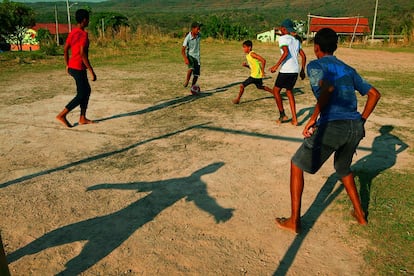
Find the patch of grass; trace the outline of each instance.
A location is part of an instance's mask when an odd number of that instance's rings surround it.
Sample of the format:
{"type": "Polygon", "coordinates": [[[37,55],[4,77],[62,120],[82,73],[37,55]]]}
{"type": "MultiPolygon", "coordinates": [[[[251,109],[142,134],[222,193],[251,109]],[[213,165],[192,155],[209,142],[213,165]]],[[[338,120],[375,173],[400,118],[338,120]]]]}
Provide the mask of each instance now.
{"type": "Polygon", "coordinates": [[[370,244],[364,253],[365,258],[369,267],[375,269],[379,275],[404,274],[414,274],[414,201],[412,185],[414,177],[414,172],[405,172],[388,171],[377,176],[372,182],[370,194],[369,217],[369,223],[367,227],[353,227],[355,233],[369,240],[370,244]]]}

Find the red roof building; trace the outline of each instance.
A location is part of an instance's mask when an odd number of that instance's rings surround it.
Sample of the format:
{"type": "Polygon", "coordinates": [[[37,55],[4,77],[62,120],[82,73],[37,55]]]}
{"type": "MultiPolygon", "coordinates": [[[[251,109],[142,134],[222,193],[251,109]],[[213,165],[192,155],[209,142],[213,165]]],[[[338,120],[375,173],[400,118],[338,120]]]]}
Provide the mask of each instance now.
{"type": "MultiPolygon", "coordinates": [[[[57,31],[56,30],[56,24],[54,23],[35,23],[37,24],[33,27],[31,28],[36,31],[37,31],[40,29],[45,29],[49,31],[51,35],[56,35],[57,31]]],[[[69,25],[67,24],[58,24],[57,26],[59,35],[60,34],[68,34],[69,32],[69,25]]],[[[72,24],[71,28],[73,29],[77,26],[72,24]]]]}
{"type": "Polygon", "coordinates": [[[323,28],[330,28],[339,34],[354,35],[360,35],[369,34],[370,30],[368,22],[368,18],[360,17],[328,17],[310,16],[309,31],[313,33],[318,31],[323,28]]]}

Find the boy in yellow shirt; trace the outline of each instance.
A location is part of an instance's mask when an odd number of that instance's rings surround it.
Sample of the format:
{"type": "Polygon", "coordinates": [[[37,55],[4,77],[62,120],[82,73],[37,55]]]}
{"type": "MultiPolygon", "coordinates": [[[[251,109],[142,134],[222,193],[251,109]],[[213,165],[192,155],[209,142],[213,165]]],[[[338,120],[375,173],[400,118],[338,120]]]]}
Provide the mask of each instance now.
{"type": "Polygon", "coordinates": [[[270,88],[263,85],[264,72],[266,63],[266,60],[258,54],[253,51],[252,48],[253,46],[252,41],[248,40],[243,43],[243,50],[246,55],[247,62],[243,62],[242,66],[250,68],[251,72],[249,77],[240,85],[240,90],[238,95],[232,102],[235,104],[239,104],[245,88],[246,87],[251,84],[255,84],[258,89],[265,90],[273,95],[273,90],[270,88]]]}

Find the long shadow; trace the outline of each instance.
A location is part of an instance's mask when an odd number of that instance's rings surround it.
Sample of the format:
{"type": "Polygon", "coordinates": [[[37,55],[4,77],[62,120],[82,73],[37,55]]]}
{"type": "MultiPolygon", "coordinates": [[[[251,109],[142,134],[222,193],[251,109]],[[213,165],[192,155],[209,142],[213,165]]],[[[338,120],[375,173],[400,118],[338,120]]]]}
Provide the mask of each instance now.
{"type": "Polygon", "coordinates": [[[108,157],[117,154],[125,152],[129,150],[150,142],[171,137],[172,136],[185,132],[203,125],[204,124],[197,125],[191,126],[187,128],[162,135],[138,142],[117,150],[112,151],[99,154],[89,157],[73,162],[60,166],[50,169],[23,176],[16,179],[5,182],[0,184],[0,189],[15,184],[28,180],[41,176],[64,170],[73,167],[108,157]]]}
{"type": "Polygon", "coordinates": [[[202,92],[196,95],[188,95],[171,99],[153,106],[148,107],[140,110],[129,112],[118,114],[103,118],[94,120],[96,122],[101,122],[114,119],[125,117],[140,115],[151,112],[156,111],[168,107],[175,106],[179,106],[185,104],[207,97],[211,96],[216,93],[223,92],[227,90],[227,88],[237,84],[238,83],[232,83],[227,85],[213,89],[209,90],[202,91],[202,92]]]}
{"type": "Polygon", "coordinates": [[[303,124],[308,121],[313,113],[314,109],[314,107],[307,107],[302,109],[297,112],[297,116],[298,118],[303,115],[306,114],[306,116],[299,121],[298,124],[299,126],[303,124]]]}
{"type": "MultiPolygon", "coordinates": [[[[390,168],[395,164],[397,155],[408,147],[405,143],[389,132],[394,128],[388,125],[380,127],[380,135],[375,138],[373,142],[371,154],[357,161],[352,167],[353,175],[359,178],[360,182],[361,203],[366,213],[367,212],[369,203],[370,194],[369,194],[372,181],[378,174],[390,168]],[[398,150],[395,146],[399,146],[398,150]]],[[[294,260],[303,242],[321,214],[344,189],[342,184],[334,190],[335,185],[339,179],[334,172],[327,180],[313,202],[310,207],[302,217],[303,225],[302,232],[296,236],[280,262],[280,264],[273,275],[277,276],[286,275],[294,260]]]]}
{"type": "MultiPolygon", "coordinates": [[[[197,126],[197,128],[220,132],[233,134],[237,135],[241,135],[269,139],[287,141],[302,143],[303,142],[303,138],[297,138],[285,136],[276,135],[264,134],[255,132],[251,132],[239,130],[225,128],[219,127],[210,126],[206,124],[201,125],[197,126]]],[[[371,148],[359,146],[357,150],[367,151],[371,151],[371,148]]]]}
{"type": "Polygon", "coordinates": [[[359,178],[360,186],[360,194],[362,207],[366,213],[368,213],[370,198],[370,192],[373,179],[382,172],[390,168],[395,165],[398,154],[408,148],[408,145],[399,138],[391,133],[394,127],[390,125],[384,125],[379,129],[380,135],[375,138],[372,145],[372,153],[357,161],[353,166],[354,175],[359,178]]]}
{"type": "Polygon", "coordinates": [[[159,110],[164,108],[181,104],[188,103],[192,102],[201,98],[207,97],[212,95],[212,93],[201,93],[197,96],[193,95],[188,95],[183,97],[179,97],[162,103],[139,110],[125,113],[118,114],[103,118],[94,120],[96,122],[101,122],[105,121],[119,118],[139,115],[159,110]]]}
{"type": "Polygon", "coordinates": [[[88,191],[107,189],[134,190],[138,192],[150,192],[147,196],[134,202],[117,212],[68,225],[49,232],[27,245],[8,255],[7,258],[11,263],[26,255],[34,254],[49,248],[75,242],[86,241],[81,253],[66,263],[66,269],[56,275],[77,275],[83,272],[111,253],[133,234],[138,229],[155,218],[161,212],[181,199],[186,198],[186,201],[193,201],[198,208],[214,216],[216,223],[225,222],[232,217],[234,209],[221,207],[207,192],[207,184],[201,179],[204,175],[214,173],[223,166],[224,162],[217,162],[204,167],[194,172],[190,176],[151,182],[138,182],[114,184],[102,184],[89,187],[88,191]]]}
{"type": "MultiPolygon", "coordinates": [[[[252,102],[258,101],[266,99],[274,99],[274,96],[266,96],[268,97],[263,97],[256,99],[244,101],[239,104],[246,104],[252,102]]],[[[304,94],[304,91],[300,88],[294,88],[292,92],[296,96],[304,94]]],[[[281,94],[282,100],[286,100],[288,99],[286,93],[287,92],[281,92],[281,94]]],[[[266,90],[265,93],[268,93],[266,90]]]]}

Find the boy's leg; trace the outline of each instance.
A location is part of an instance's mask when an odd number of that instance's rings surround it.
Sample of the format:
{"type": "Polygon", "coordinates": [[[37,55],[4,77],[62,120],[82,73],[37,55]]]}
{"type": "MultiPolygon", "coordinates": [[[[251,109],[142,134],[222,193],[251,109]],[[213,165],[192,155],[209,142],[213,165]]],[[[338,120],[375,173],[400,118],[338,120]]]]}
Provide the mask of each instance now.
{"type": "Polygon", "coordinates": [[[239,93],[237,97],[231,101],[235,104],[239,104],[240,102],[240,100],[244,92],[244,88],[245,88],[243,84],[241,84],[240,87],[239,93]]]}
{"type": "Polygon", "coordinates": [[[272,94],[273,96],[273,89],[270,88],[266,86],[263,86],[263,89],[268,92],[272,94]]]}
{"type": "Polygon", "coordinates": [[[355,217],[359,224],[363,225],[367,224],[366,218],[362,208],[358,193],[356,187],[354,179],[353,173],[351,173],[346,176],[342,177],[341,179],[348,195],[353,205],[354,210],[352,214],[355,217]]]}
{"type": "Polygon", "coordinates": [[[72,126],[69,121],[68,121],[66,117],[69,112],[69,109],[68,108],[64,108],[56,117],[56,119],[60,122],[65,126],[71,128],[72,126]]]}
{"type": "Polygon", "coordinates": [[[293,94],[292,90],[286,90],[287,98],[288,96],[291,112],[292,116],[292,120],[291,123],[296,126],[298,125],[296,111],[295,99],[293,94]]]}
{"type": "Polygon", "coordinates": [[[285,113],[284,110],[282,98],[280,94],[281,88],[274,86],[273,91],[272,91],[274,96],[277,107],[279,111],[280,115],[279,120],[278,118],[277,123],[281,123],[288,120],[288,118],[285,113]]]}
{"type": "Polygon", "coordinates": [[[86,118],[86,108],[81,108],[80,118],[79,120],[79,124],[91,124],[95,123],[95,122],[91,120],[86,118]]]}
{"type": "Polygon", "coordinates": [[[198,76],[194,75],[192,81],[192,85],[195,85],[196,84],[198,80],[198,76]]]}
{"type": "Polygon", "coordinates": [[[186,75],[186,79],[183,85],[185,87],[187,87],[191,77],[193,71],[194,70],[190,68],[190,70],[189,68],[186,75]]]}
{"type": "Polygon", "coordinates": [[[299,233],[301,229],[300,212],[301,214],[301,202],[304,185],[304,179],[303,170],[298,167],[292,162],[291,163],[290,190],[291,198],[291,218],[276,218],[276,222],[279,227],[283,229],[291,231],[295,233],[299,233]]]}
{"type": "Polygon", "coordinates": [[[88,105],[89,100],[91,92],[91,88],[90,86],[87,78],[85,74],[85,79],[84,77],[83,82],[80,83],[81,87],[78,89],[81,89],[82,93],[83,96],[82,96],[80,104],[80,115],[79,124],[90,124],[94,123],[93,121],[86,118],[86,112],[88,105]]]}

